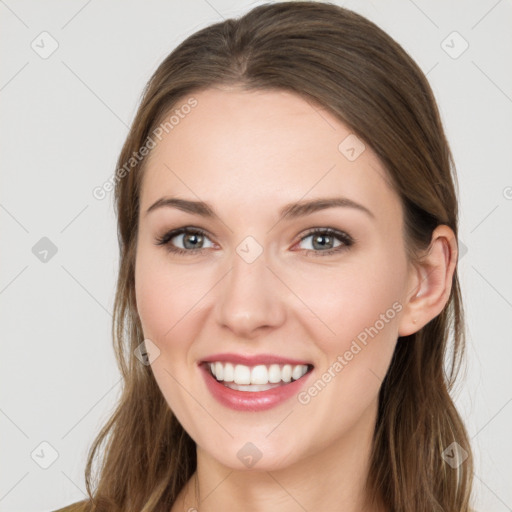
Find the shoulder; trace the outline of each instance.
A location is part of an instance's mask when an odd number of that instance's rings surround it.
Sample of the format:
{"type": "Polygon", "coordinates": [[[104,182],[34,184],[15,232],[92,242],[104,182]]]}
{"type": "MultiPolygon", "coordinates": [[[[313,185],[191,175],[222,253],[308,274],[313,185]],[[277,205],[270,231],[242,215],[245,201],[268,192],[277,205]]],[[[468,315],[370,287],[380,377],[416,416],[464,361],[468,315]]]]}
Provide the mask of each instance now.
{"type": "Polygon", "coordinates": [[[86,512],[87,508],[86,505],[88,504],[88,500],[77,502],[76,502],[69,505],[63,508],[53,511],[54,512],[86,512]]]}

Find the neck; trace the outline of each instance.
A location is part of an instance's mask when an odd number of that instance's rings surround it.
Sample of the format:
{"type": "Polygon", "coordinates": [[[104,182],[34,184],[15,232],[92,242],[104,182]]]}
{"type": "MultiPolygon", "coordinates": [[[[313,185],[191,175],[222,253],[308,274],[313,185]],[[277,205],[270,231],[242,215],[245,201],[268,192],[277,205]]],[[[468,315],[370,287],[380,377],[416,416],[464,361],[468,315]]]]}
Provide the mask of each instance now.
{"type": "Polygon", "coordinates": [[[346,512],[380,512],[384,510],[381,504],[368,505],[368,492],[365,486],[371,454],[373,434],[377,411],[375,402],[367,411],[361,421],[344,436],[311,455],[305,456],[296,462],[282,469],[271,471],[253,469],[249,470],[236,470],[222,465],[199,447],[197,449],[197,469],[180,494],[171,512],[195,510],[202,512],[211,512],[221,510],[243,510],[249,512],[296,512],[302,510],[342,510],[346,512]]]}

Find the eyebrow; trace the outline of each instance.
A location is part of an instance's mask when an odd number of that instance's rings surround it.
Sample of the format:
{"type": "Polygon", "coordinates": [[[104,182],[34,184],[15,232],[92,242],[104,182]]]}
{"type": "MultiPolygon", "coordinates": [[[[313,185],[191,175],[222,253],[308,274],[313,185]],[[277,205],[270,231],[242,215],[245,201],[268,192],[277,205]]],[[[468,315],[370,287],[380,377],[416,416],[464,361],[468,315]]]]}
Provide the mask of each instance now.
{"type": "MultiPolygon", "coordinates": [[[[279,211],[279,219],[292,219],[308,215],[315,212],[335,207],[345,207],[355,209],[365,213],[373,219],[375,219],[375,215],[366,207],[348,198],[340,197],[329,197],[291,203],[286,205],[279,211]]],[[[171,208],[175,208],[185,212],[209,218],[219,218],[213,207],[206,202],[189,200],[173,197],[162,197],[150,206],[145,213],[146,216],[151,212],[164,207],[171,208]]]]}

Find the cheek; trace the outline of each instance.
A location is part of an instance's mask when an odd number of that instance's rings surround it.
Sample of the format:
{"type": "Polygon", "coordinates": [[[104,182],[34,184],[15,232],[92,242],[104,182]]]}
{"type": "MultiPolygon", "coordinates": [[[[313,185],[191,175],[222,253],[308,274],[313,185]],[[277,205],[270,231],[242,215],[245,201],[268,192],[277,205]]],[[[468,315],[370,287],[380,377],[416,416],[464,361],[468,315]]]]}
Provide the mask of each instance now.
{"type": "Polygon", "coordinates": [[[313,339],[323,339],[327,343],[326,348],[336,345],[340,348],[365,329],[371,327],[381,318],[381,314],[386,316],[386,328],[397,323],[397,310],[401,309],[399,302],[403,288],[405,263],[402,267],[398,254],[387,256],[381,252],[374,255],[370,254],[359,260],[335,267],[320,269],[313,273],[304,273],[296,277],[294,290],[308,309],[306,317],[312,319],[308,322],[313,339]]]}
{"type": "Polygon", "coordinates": [[[137,256],[135,271],[135,289],[137,308],[142,325],[145,337],[158,340],[162,343],[171,338],[182,324],[187,324],[188,318],[194,314],[193,306],[201,295],[201,290],[198,284],[198,280],[191,279],[192,272],[186,269],[174,268],[166,262],[165,252],[163,248],[161,254],[141,249],[137,256]]]}
{"type": "Polygon", "coordinates": [[[331,427],[325,429],[325,435],[335,437],[341,431],[346,430],[363,415],[365,410],[377,400],[379,390],[390,363],[398,337],[398,318],[403,305],[399,302],[402,271],[387,272],[389,262],[381,258],[380,262],[368,260],[357,265],[350,265],[350,271],[345,272],[341,267],[327,276],[316,274],[316,280],[303,281],[301,288],[303,295],[308,290],[305,301],[317,316],[308,313],[309,320],[303,320],[303,324],[322,355],[321,363],[317,369],[317,377],[299,398],[300,403],[310,403],[311,409],[319,419],[319,425],[331,423],[331,427]]]}
{"type": "MultiPolygon", "coordinates": [[[[147,252],[142,249],[137,256],[135,272],[135,289],[137,308],[145,339],[150,339],[158,346],[160,353],[151,366],[155,379],[170,408],[183,418],[190,416],[190,405],[177,382],[191,382],[195,375],[191,374],[193,366],[188,364],[188,357],[191,341],[195,337],[198,322],[194,322],[194,310],[193,306],[201,295],[195,286],[190,286],[190,275],[185,272],[173,271],[162,256],[147,252]]],[[[199,415],[198,411],[193,412],[199,415]]]]}
{"type": "Polygon", "coordinates": [[[329,383],[322,400],[318,402],[317,407],[323,407],[335,409],[343,416],[350,410],[356,416],[377,397],[380,386],[389,366],[398,338],[398,318],[403,307],[400,301],[406,274],[406,259],[397,251],[389,251],[379,248],[336,268],[323,273],[315,273],[315,277],[301,276],[300,293],[315,316],[308,313],[305,323],[309,335],[323,354],[321,366],[318,370],[319,378],[329,383]]]}
{"type": "Polygon", "coordinates": [[[142,325],[145,337],[152,339],[161,339],[163,335],[173,324],[173,312],[175,312],[176,300],[175,295],[168,293],[170,285],[167,281],[166,277],[158,273],[156,267],[146,265],[141,261],[136,272],[136,280],[135,285],[137,308],[142,325]]]}

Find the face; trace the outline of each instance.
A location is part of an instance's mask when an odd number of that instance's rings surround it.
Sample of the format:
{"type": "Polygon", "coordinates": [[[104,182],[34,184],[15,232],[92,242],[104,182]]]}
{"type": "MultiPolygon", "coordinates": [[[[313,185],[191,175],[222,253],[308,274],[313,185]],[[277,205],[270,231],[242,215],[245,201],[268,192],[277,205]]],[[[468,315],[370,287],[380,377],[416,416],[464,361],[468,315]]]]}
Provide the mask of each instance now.
{"type": "Polygon", "coordinates": [[[256,456],[259,469],[274,470],[340,447],[373,430],[379,389],[388,368],[399,333],[402,302],[411,288],[402,231],[402,206],[375,154],[332,114],[294,94],[281,91],[247,92],[231,89],[209,89],[193,95],[197,103],[154,148],[146,168],[141,193],[135,274],[137,306],[145,336],[160,351],[150,367],[168,404],[204,455],[230,468],[248,468],[256,456]],[[334,204],[314,203],[308,208],[284,208],[320,199],[339,201],[334,204]],[[147,210],[162,198],[182,200],[166,202],[147,210]],[[210,210],[193,206],[192,202],[206,202],[210,210]],[[206,362],[213,362],[214,379],[206,362]]]}

